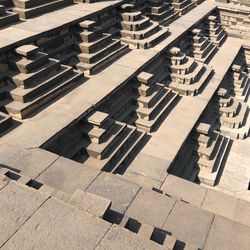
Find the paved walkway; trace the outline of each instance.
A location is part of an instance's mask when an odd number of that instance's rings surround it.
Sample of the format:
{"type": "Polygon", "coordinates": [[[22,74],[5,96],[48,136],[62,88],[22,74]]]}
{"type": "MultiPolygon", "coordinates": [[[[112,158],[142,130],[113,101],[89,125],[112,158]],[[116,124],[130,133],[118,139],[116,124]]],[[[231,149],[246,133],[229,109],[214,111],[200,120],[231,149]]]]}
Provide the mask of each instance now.
{"type": "Polygon", "coordinates": [[[169,26],[170,30],[173,34],[159,45],[151,49],[145,50],[144,49],[143,54],[141,50],[132,50],[127,54],[100,73],[73,90],[68,94],[48,107],[31,119],[27,119],[24,123],[10,133],[0,139],[0,141],[25,149],[39,147],[57,133],[68,125],[93,108],[105,98],[108,94],[124,84],[135,75],[141,71],[142,67],[146,65],[162,51],[172,44],[171,43],[185,33],[187,28],[191,28],[193,26],[216,8],[215,4],[210,1],[206,1],[173,23],[169,26]],[[192,16],[192,23],[190,20],[192,16]]]}
{"type": "Polygon", "coordinates": [[[195,97],[191,97],[187,96],[183,97],[167,118],[161,125],[159,129],[154,133],[152,137],[128,169],[127,174],[130,172],[152,178],[157,181],[163,182],[167,175],[167,170],[175,158],[179,150],[186,140],[190,132],[194,126],[218,87],[239,51],[242,45],[242,41],[240,39],[228,38],[222,47],[209,64],[215,70],[215,74],[201,94],[195,97]]]}

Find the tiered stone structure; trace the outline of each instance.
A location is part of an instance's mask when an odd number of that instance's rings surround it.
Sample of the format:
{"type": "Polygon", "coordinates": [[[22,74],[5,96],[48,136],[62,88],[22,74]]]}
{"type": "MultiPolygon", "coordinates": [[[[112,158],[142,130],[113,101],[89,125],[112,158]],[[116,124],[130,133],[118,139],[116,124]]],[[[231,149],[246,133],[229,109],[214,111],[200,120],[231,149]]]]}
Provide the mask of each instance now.
{"type": "Polygon", "coordinates": [[[171,80],[169,84],[169,87],[183,95],[191,95],[193,96],[198,94],[200,89],[206,81],[209,76],[212,72],[212,69],[208,65],[198,62],[194,59],[185,55],[179,48],[173,47],[169,52],[168,58],[170,70],[170,76],[171,80]]]}
{"type": "Polygon", "coordinates": [[[217,46],[212,43],[209,39],[208,37],[204,36],[204,35],[200,29],[193,29],[192,32],[192,45],[191,53],[196,60],[205,63],[203,62],[207,62],[214,54],[217,50],[217,46]]]}
{"type": "Polygon", "coordinates": [[[164,114],[172,109],[177,98],[178,94],[169,89],[164,86],[164,84],[156,83],[153,75],[145,72],[143,72],[137,76],[138,82],[135,83],[135,87],[140,95],[135,100],[138,106],[135,111],[138,118],[135,122],[137,127],[148,132],[152,132],[164,114]]]}
{"type": "Polygon", "coordinates": [[[77,68],[82,71],[88,75],[91,75],[98,72],[106,66],[125,53],[128,49],[128,45],[122,45],[120,41],[121,40],[113,39],[111,34],[103,33],[102,28],[96,27],[96,23],[93,21],[84,21],[79,24],[83,30],[80,34],[82,40],[79,44],[79,48],[81,52],[78,56],[80,62],[77,64],[77,68]]]}
{"type": "Polygon", "coordinates": [[[88,157],[84,163],[85,165],[92,166],[98,169],[115,173],[123,173],[126,163],[131,157],[136,149],[145,137],[145,133],[130,125],[120,122],[111,119],[107,113],[97,111],[87,118],[87,124],[85,124],[85,137],[87,141],[85,144],[86,145],[87,157],[88,157]]]}
{"type": "Polygon", "coordinates": [[[196,129],[196,134],[195,139],[197,142],[197,147],[195,151],[199,157],[198,161],[197,161],[196,165],[199,170],[198,174],[198,178],[200,182],[213,187],[216,183],[218,175],[222,166],[224,157],[228,148],[229,143],[229,139],[212,130],[211,125],[204,123],[200,123],[196,129]]]}
{"type": "Polygon", "coordinates": [[[121,41],[129,45],[131,48],[142,49],[150,48],[151,47],[159,42],[168,35],[169,35],[168,28],[160,26],[158,22],[151,21],[149,17],[143,16],[140,11],[134,10],[134,5],[127,4],[122,6],[124,11],[121,15],[122,19],[121,26],[122,26],[121,35],[122,36],[121,41]]]}
{"type": "Polygon", "coordinates": [[[65,6],[73,3],[73,0],[40,0],[36,1],[32,0],[13,0],[15,7],[14,9],[13,7],[13,11],[19,14],[20,18],[25,19],[33,18],[34,17],[42,14],[65,6]]]}
{"type": "Polygon", "coordinates": [[[174,7],[170,5],[170,2],[163,0],[149,0],[148,2],[149,10],[147,14],[148,17],[154,21],[156,21],[160,23],[162,25],[166,25],[173,21],[176,16],[179,13],[174,11],[174,7]]]}
{"type": "Polygon", "coordinates": [[[209,38],[212,42],[214,44],[220,47],[225,40],[227,36],[227,35],[224,29],[223,29],[216,16],[210,15],[208,18],[208,26],[209,38]]]}
{"type": "Polygon", "coordinates": [[[83,74],[79,73],[69,66],[63,65],[57,60],[49,58],[47,54],[39,52],[39,48],[33,45],[24,45],[16,49],[16,54],[10,62],[10,67],[13,71],[11,79],[17,88],[16,88],[10,92],[13,101],[5,106],[9,114],[19,119],[23,119],[43,105],[77,84],[79,80],[83,79],[83,74]]]}
{"type": "Polygon", "coordinates": [[[195,1],[187,0],[172,0],[172,6],[174,7],[175,11],[181,14],[185,14],[188,11],[194,7],[195,3],[195,1]]]}
{"type": "Polygon", "coordinates": [[[241,65],[235,64],[234,64],[231,69],[230,86],[230,93],[234,95],[237,99],[247,102],[249,96],[250,86],[250,80],[247,73],[245,72],[244,71],[241,65]]]}
{"type": "Polygon", "coordinates": [[[236,139],[244,139],[248,136],[250,127],[249,108],[247,104],[243,101],[241,101],[236,98],[231,96],[226,89],[221,88],[217,93],[215,100],[218,104],[219,108],[215,111],[218,117],[219,129],[222,133],[236,139]]]}
{"type": "MultiPolygon", "coordinates": [[[[19,19],[18,14],[10,12],[11,11],[6,11],[5,6],[3,5],[0,5],[0,28],[4,28],[2,27],[15,23],[13,22],[17,22],[19,19]]],[[[0,3],[1,4],[1,1],[0,3]]]]}
{"type": "MultiPolygon", "coordinates": [[[[239,118],[243,104],[250,103],[247,92],[250,67],[249,30],[240,33],[240,29],[236,30],[219,46],[213,43],[214,51],[213,56],[206,56],[214,40],[209,38],[207,19],[211,15],[221,19],[221,10],[229,12],[240,22],[249,11],[245,5],[226,3],[217,4],[216,1],[188,0],[171,1],[176,5],[175,16],[177,20],[167,17],[167,1],[154,0],[82,1],[58,9],[59,5],[68,1],[18,0],[30,11],[25,14],[37,17],[0,28],[0,248],[5,249],[97,249],[151,249],[248,249],[250,232],[249,187],[249,152],[250,142],[247,133],[244,140],[231,139],[221,132],[221,118],[231,133],[237,128],[230,128],[232,121],[245,125],[250,116],[246,113],[243,123],[239,118]],[[85,53],[85,58],[90,58],[104,63],[101,72],[93,70],[94,76],[83,78],[84,73],[74,69],[79,62],[77,57],[78,53],[85,53]],[[129,49],[106,67],[103,55],[119,54],[108,46],[114,42],[129,49]],[[190,53],[190,33],[194,28],[202,31],[196,33],[197,47],[196,54],[190,53]],[[169,34],[153,18],[169,22],[169,34]],[[135,35],[123,44],[122,32],[135,35]],[[87,41],[82,40],[80,33],[86,27],[87,41]],[[179,94],[168,88],[171,83],[177,86],[179,94]],[[121,24],[121,14],[127,13],[127,20],[121,24]],[[136,48],[149,48],[142,51],[136,48]]],[[[212,25],[215,35],[221,36],[212,25]]],[[[10,3],[7,10],[14,11],[10,3]]]]}

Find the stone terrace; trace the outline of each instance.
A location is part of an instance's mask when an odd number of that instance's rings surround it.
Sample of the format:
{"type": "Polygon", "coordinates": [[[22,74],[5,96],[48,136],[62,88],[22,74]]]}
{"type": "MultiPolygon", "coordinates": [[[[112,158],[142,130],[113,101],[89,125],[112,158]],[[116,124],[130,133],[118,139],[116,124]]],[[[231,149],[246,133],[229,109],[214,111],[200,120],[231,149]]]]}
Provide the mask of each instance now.
{"type": "Polygon", "coordinates": [[[249,249],[250,228],[249,181],[249,136],[250,126],[249,104],[250,79],[249,7],[242,0],[231,2],[224,0],[156,0],[133,1],[117,0],[113,1],[31,0],[2,1],[0,8],[0,210],[0,248],[5,249],[179,249],[249,249]]]}

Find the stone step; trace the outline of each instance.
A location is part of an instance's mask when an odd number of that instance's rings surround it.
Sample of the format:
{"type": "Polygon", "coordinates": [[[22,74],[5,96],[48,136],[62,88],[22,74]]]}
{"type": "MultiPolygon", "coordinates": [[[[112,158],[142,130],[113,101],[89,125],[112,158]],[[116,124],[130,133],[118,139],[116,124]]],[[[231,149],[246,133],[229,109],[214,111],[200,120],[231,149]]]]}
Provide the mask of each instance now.
{"type": "Polygon", "coordinates": [[[46,80],[46,75],[55,70],[61,69],[60,68],[60,62],[57,60],[53,59],[49,59],[48,63],[47,63],[36,69],[37,70],[27,74],[21,73],[17,74],[13,76],[11,76],[11,78],[16,85],[17,87],[28,88],[38,84],[44,81],[44,77],[46,80]]]}
{"type": "Polygon", "coordinates": [[[36,97],[36,98],[29,102],[24,103],[18,102],[12,102],[6,105],[6,109],[10,115],[15,117],[19,119],[23,119],[27,117],[27,116],[41,107],[45,104],[52,100],[56,97],[63,93],[67,90],[71,88],[75,85],[82,79],[83,79],[83,74],[80,73],[76,71],[74,71],[72,76],[54,85],[45,92],[40,93],[40,95],[36,97]]]}
{"type": "Polygon", "coordinates": [[[79,70],[84,72],[87,75],[91,75],[95,74],[99,72],[109,65],[111,63],[120,57],[124,54],[128,52],[128,45],[121,45],[119,41],[118,41],[111,47],[113,48],[105,48],[101,58],[99,58],[100,54],[96,58],[94,63],[90,63],[82,62],[78,63],[76,66],[79,70]]]}
{"type": "Polygon", "coordinates": [[[155,45],[168,35],[169,35],[168,28],[163,27],[165,28],[160,29],[160,27],[155,26],[155,29],[153,30],[153,34],[151,33],[149,34],[150,36],[146,38],[137,40],[138,39],[134,39],[123,37],[122,36],[121,41],[127,44],[132,48],[141,49],[146,49],[151,47],[155,45]]]}
{"type": "Polygon", "coordinates": [[[1,14],[0,17],[0,28],[3,28],[14,23],[19,21],[19,15],[15,13],[9,12],[11,11],[6,11],[6,12],[1,14]]]}
{"type": "Polygon", "coordinates": [[[19,5],[19,3],[29,3],[33,6],[31,7],[18,7],[18,6],[13,8],[13,12],[14,12],[18,13],[20,18],[25,19],[33,18],[34,17],[38,15],[44,14],[44,13],[53,11],[54,10],[65,6],[73,3],[73,0],[50,0],[49,2],[47,1],[42,0],[42,4],[41,1],[39,4],[41,5],[37,5],[37,2],[29,1],[24,1],[14,0],[14,4],[17,5],[15,4],[19,5]]]}
{"type": "Polygon", "coordinates": [[[231,128],[240,128],[243,124],[249,109],[247,104],[244,102],[240,102],[240,109],[238,109],[237,114],[236,113],[234,117],[226,117],[222,116],[220,117],[220,121],[223,126],[227,126],[231,128]]]}
{"type": "Polygon", "coordinates": [[[103,33],[101,37],[98,38],[92,42],[83,42],[79,44],[80,49],[83,53],[87,53],[90,54],[95,53],[99,50],[100,50],[107,45],[111,43],[112,39],[112,35],[111,34],[103,33]]]}
{"type": "Polygon", "coordinates": [[[122,30],[127,31],[132,31],[130,32],[134,31],[134,32],[146,29],[150,26],[150,19],[147,17],[143,17],[142,19],[135,21],[123,21],[121,22],[122,30]]]}
{"type": "Polygon", "coordinates": [[[66,78],[73,74],[73,68],[66,66],[62,65],[60,69],[52,74],[54,76],[48,75],[48,79],[45,79],[45,81],[33,87],[27,88],[16,88],[10,92],[10,94],[14,101],[24,103],[29,102],[36,98],[39,95],[47,91],[61,80],[66,78]]]}
{"type": "Polygon", "coordinates": [[[151,21],[149,26],[146,28],[142,30],[134,31],[125,30],[121,30],[122,39],[142,40],[148,38],[160,30],[159,24],[156,22],[151,21]]]}
{"type": "Polygon", "coordinates": [[[0,133],[1,133],[11,127],[12,120],[11,116],[8,115],[0,111],[0,133]]]}
{"type": "Polygon", "coordinates": [[[226,137],[223,136],[221,140],[221,145],[219,150],[218,151],[216,158],[213,160],[208,164],[207,165],[208,168],[213,169],[212,173],[202,169],[199,170],[198,177],[200,182],[210,186],[215,186],[218,178],[220,174],[220,171],[222,171],[221,167],[222,167],[225,155],[228,150],[230,140],[226,137]]]}
{"type": "Polygon", "coordinates": [[[116,145],[120,142],[121,136],[125,131],[125,129],[127,126],[127,125],[116,121],[113,126],[114,128],[114,129],[108,138],[103,142],[99,144],[93,143],[90,144],[86,149],[87,152],[90,157],[100,160],[104,158],[104,155],[108,153],[110,148],[115,144],[116,145]]]}
{"type": "Polygon", "coordinates": [[[175,103],[176,99],[177,101],[178,94],[171,91],[170,91],[163,95],[162,101],[160,101],[155,109],[150,115],[150,116],[149,120],[142,119],[140,118],[135,121],[137,127],[148,132],[152,132],[152,131],[158,123],[163,116],[165,114],[170,111],[175,103]]]}

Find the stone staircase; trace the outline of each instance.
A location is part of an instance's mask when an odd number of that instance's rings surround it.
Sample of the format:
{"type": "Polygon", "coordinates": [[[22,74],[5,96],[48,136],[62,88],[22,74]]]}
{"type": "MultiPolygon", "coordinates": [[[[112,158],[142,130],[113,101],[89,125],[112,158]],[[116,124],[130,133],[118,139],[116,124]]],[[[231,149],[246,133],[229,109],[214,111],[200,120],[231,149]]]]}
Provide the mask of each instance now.
{"type": "Polygon", "coordinates": [[[126,165],[129,160],[133,158],[137,148],[141,145],[146,135],[146,133],[140,130],[133,126],[120,122],[114,120],[110,118],[108,114],[101,112],[97,111],[87,118],[87,122],[85,125],[85,129],[86,146],[86,150],[88,157],[84,163],[85,164],[96,168],[101,170],[110,172],[115,173],[123,173],[126,169],[126,165]]]}
{"type": "Polygon", "coordinates": [[[223,163],[224,158],[228,149],[229,144],[230,140],[226,137],[211,129],[211,125],[204,123],[200,123],[196,129],[196,134],[193,139],[197,142],[197,146],[195,152],[199,157],[198,162],[197,160],[196,166],[199,170],[198,174],[198,178],[201,183],[211,186],[214,186],[216,183],[221,171],[222,171],[223,163]]]}
{"type": "Polygon", "coordinates": [[[12,122],[12,117],[7,114],[4,114],[6,113],[0,111],[0,133],[1,133],[10,127],[12,122]]]}
{"type": "Polygon", "coordinates": [[[137,107],[135,110],[137,118],[135,122],[137,127],[148,132],[152,132],[161,119],[168,111],[172,110],[177,99],[178,94],[169,89],[164,86],[164,84],[156,83],[152,74],[143,72],[137,76],[137,81],[134,87],[139,95],[138,97],[136,96],[135,100],[137,107]]]}
{"type": "Polygon", "coordinates": [[[18,14],[10,12],[11,11],[6,11],[6,10],[4,5],[0,5],[0,28],[2,28],[6,26],[14,23],[18,21],[19,21],[19,19],[18,14]]]}
{"type": "Polygon", "coordinates": [[[247,73],[243,71],[242,66],[240,65],[234,64],[231,69],[230,88],[230,93],[232,94],[238,99],[242,101],[247,102],[249,96],[250,86],[250,81],[247,73]]]}
{"type": "Polygon", "coordinates": [[[195,58],[194,59],[203,63],[205,63],[210,60],[210,59],[214,54],[217,50],[217,46],[215,45],[210,41],[209,41],[208,37],[204,36],[201,31],[200,29],[193,29],[192,32],[193,36],[192,37],[192,45],[191,56],[195,58]]]}
{"type": "Polygon", "coordinates": [[[229,95],[226,89],[221,88],[217,93],[217,97],[215,97],[215,103],[216,101],[219,109],[215,109],[215,115],[217,115],[219,129],[222,133],[227,135],[235,139],[243,139],[247,137],[249,133],[250,129],[249,107],[248,107],[247,103],[229,95]]]}
{"type": "Polygon", "coordinates": [[[148,8],[147,15],[151,20],[159,22],[162,25],[167,25],[175,19],[178,14],[178,13],[174,11],[174,7],[171,6],[169,2],[162,0],[149,0],[148,3],[148,8]]]}
{"type": "Polygon", "coordinates": [[[65,6],[73,3],[73,0],[35,0],[37,1],[29,0],[13,0],[15,6],[12,11],[18,13],[20,18],[25,19],[33,18],[34,17],[55,10],[59,8],[65,7],[65,6]]]}
{"type": "Polygon", "coordinates": [[[96,27],[96,23],[93,21],[85,21],[79,24],[83,30],[80,34],[81,40],[78,46],[81,53],[77,56],[80,62],[76,65],[78,69],[84,72],[85,74],[90,75],[94,74],[98,72],[106,66],[107,66],[111,63],[116,59],[126,53],[129,45],[122,45],[120,41],[116,39],[113,39],[111,34],[103,33],[103,28],[96,27]]]}
{"type": "Polygon", "coordinates": [[[172,5],[174,8],[176,12],[178,12],[182,15],[186,13],[190,10],[195,7],[196,2],[191,0],[172,0],[172,5]]]}
{"type": "Polygon", "coordinates": [[[149,17],[143,16],[140,11],[134,10],[134,6],[130,4],[126,4],[122,6],[123,10],[121,14],[122,19],[121,26],[122,26],[121,35],[122,36],[121,41],[128,45],[132,48],[141,49],[145,49],[149,48],[153,46],[159,42],[169,34],[168,28],[160,26],[158,22],[152,21],[149,17]]]}
{"type": "Polygon", "coordinates": [[[185,55],[179,48],[173,47],[169,52],[168,58],[168,62],[170,70],[170,76],[171,80],[168,86],[175,91],[179,92],[182,95],[189,95],[193,96],[198,94],[200,90],[206,82],[206,81],[212,72],[212,68],[209,66],[200,62],[198,62],[194,59],[185,55]]]}
{"type": "Polygon", "coordinates": [[[227,33],[225,31],[222,27],[218,20],[217,16],[210,15],[208,18],[207,23],[208,21],[208,28],[209,38],[213,44],[217,45],[219,47],[221,46],[227,37],[227,33]]]}
{"type": "Polygon", "coordinates": [[[17,87],[10,92],[13,101],[6,105],[5,107],[9,114],[19,119],[23,119],[42,106],[61,94],[75,86],[81,80],[83,80],[83,74],[76,71],[70,66],[63,65],[57,60],[49,58],[46,53],[39,52],[39,48],[33,45],[25,45],[16,49],[16,54],[9,62],[10,68],[12,72],[9,77],[10,79],[17,87]]]}

